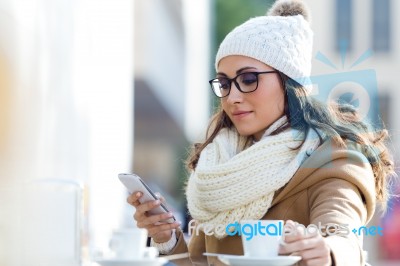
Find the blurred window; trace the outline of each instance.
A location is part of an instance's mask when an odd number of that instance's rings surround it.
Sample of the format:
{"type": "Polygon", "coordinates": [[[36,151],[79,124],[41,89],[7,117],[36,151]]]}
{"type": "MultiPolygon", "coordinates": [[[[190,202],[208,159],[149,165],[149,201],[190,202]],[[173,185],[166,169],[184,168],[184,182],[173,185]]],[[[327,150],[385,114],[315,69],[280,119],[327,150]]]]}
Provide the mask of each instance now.
{"type": "Polygon", "coordinates": [[[390,33],[390,18],[391,20],[390,11],[390,0],[373,0],[373,10],[372,8],[373,16],[373,32],[372,39],[373,47],[374,51],[379,52],[390,52],[390,42],[391,38],[390,33]]]}
{"type": "Polygon", "coordinates": [[[341,51],[344,49],[350,51],[352,47],[352,6],[353,8],[352,0],[337,0],[336,3],[336,47],[335,47],[337,51],[341,51]]]}

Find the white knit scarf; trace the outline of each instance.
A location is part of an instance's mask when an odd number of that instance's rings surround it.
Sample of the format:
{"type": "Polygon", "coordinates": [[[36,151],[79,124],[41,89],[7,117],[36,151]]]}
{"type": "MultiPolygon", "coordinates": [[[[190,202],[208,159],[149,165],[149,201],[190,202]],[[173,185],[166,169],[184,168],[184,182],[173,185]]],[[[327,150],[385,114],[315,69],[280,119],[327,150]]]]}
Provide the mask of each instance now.
{"type": "MultiPolygon", "coordinates": [[[[242,139],[236,131],[225,129],[221,130],[214,140],[201,153],[196,169],[189,178],[187,189],[188,208],[192,217],[200,224],[209,224],[214,228],[243,220],[261,219],[270,207],[275,191],[282,187],[290,180],[306,157],[318,146],[319,140],[315,131],[311,129],[301,149],[294,150],[303,140],[303,133],[297,130],[289,129],[276,135],[269,134],[287,122],[286,117],[282,117],[268,128],[261,140],[244,150],[238,150],[238,144],[242,139]]],[[[214,235],[218,238],[224,238],[226,234],[218,234],[218,230],[214,230],[214,235]]]]}

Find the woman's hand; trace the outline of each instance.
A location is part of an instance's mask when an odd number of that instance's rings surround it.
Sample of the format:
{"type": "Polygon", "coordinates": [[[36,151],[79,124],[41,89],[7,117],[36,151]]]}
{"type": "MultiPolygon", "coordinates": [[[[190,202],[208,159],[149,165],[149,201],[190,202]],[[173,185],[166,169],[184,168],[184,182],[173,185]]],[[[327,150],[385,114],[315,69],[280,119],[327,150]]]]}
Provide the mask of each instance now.
{"type": "Polygon", "coordinates": [[[289,255],[289,254],[301,256],[302,258],[299,264],[302,266],[328,266],[332,265],[330,253],[330,249],[325,240],[321,235],[317,229],[315,232],[308,232],[305,234],[301,228],[297,227],[293,221],[289,220],[285,223],[292,229],[293,234],[285,235],[285,244],[280,246],[279,254],[289,255]]]}
{"type": "Polygon", "coordinates": [[[127,202],[131,205],[135,207],[136,211],[133,217],[136,221],[139,228],[143,228],[147,229],[149,237],[152,237],[155,242],[159,243],[163,243],[168,241],[171,237],[172,233],[172,229],[176,229],[180,226],[180,222],[175,221],[174,223],[166,223],[155,225],[157,223],[161,221],[172,217],[174,215],[171,213],[165,213],[161,214],[153,215],[148,214],[148,211],[159,206],[164,199],[161,197],[157,200],[147,202],[142,204],[139,202],[139,198],[142,196],[142,192],[134,192],[127,198],[127,202]]]}

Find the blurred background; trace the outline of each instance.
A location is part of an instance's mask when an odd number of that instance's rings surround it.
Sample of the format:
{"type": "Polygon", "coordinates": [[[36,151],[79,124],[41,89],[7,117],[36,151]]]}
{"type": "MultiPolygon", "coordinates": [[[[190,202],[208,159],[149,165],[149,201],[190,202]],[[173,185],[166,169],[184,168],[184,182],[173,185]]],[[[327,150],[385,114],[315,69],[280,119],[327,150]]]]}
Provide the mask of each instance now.
{"type": "MultiPolygon", "coordinates": [[[[217,104],[213,98],[207,81],[215,76],[214,58],[218,45],[226,34],[237,25],[252,17],[264,14],[274,1],[270,0],[66,0],[0,0],[0,265],[44,265],[43,260],[58,260],[57,265],[77,265],[106,251],[112,230],[135,226],[132,217],[134,210],[126,204],[127,192],[117,179],[117,173],[134,172],[141,176],[152,188],[166,197],[168,204],[185,225],[186,213],[183,187],[187,176],[185,161],[192,143],[203,137],[208,120],[217,104]]],[[[305,0],[311,9],[314,34],[313,75],[317,81],[334,76],[337,84],[326,85],[322,82],[313,84],[314,94],[327,94],[326,90],[351,93],[346,99],[373,117],[380,117],[391,135],[390,144],[397,166],[398,158],[400,125],[396,115],[399,111],[400,94],[397,77],[400,66],[400,19],[396,12],[400,10],[400,2],[392,0],[305,0]],[[350,90],[343,92],[343,85],[350,90]]],[[[397,265],[400,261],[400,201],[391,199],[387,213],[382,217],[378,211],[370,225],[383,226],[384,236],[365,236],[365,244],[372,265],[397,265]]],[[[400,191],[398,181],[391,183],[392,193],[398,195],[400,191]]]]}

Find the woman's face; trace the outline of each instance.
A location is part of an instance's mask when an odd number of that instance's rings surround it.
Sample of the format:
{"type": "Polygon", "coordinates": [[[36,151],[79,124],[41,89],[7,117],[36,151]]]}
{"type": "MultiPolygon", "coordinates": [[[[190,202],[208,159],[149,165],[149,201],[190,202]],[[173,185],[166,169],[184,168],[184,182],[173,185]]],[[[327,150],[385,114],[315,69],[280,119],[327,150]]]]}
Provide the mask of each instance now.
{"type": "MultiPolygon", "coordinates": [[[[258,74],[258,86],[255,91],[248,93],[243,93],[238,90],[234,82],[231,83],[231,89],[229,95],[221,99],[222,108],[234,125],[240,135],[247,136],[252,136],[256,140],[260,140],[265,131],[270,125],[284,114],[284,93],[278,73],[258,74]]],[[[276,70],[257,60],[243,56],[235,55],[223,58],[219,63],[217,77],[222,77],[233,78],[239,74],[249,72],[256,72],[271,71],[276,70]]],[[[240,80],[242,76],[237,79],[240,80]]]]}

